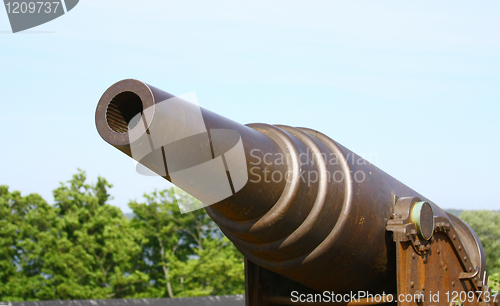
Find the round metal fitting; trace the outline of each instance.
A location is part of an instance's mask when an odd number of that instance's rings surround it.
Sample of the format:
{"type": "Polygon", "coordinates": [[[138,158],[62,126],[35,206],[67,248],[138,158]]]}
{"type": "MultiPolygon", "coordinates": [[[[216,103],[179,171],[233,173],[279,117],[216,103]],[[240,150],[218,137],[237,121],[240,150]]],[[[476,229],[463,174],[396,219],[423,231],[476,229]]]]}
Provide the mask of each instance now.
{"type": "Polygon", "coordinates": [[[434,213],[432,207],[428,202],[422,201],[423,202],[418,202],[413,205],[411,212],[411,220],[416,226],[419,234],[423,239],[428,240],[432,237],[434,230],[435,226],[434,219],[434,213]]]}

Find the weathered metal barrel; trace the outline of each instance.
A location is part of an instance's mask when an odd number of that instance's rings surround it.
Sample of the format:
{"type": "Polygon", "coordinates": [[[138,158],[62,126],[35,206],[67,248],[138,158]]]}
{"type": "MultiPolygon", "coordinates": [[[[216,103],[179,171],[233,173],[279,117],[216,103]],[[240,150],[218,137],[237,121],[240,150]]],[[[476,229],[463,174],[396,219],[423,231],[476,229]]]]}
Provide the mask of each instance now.
{"type": "MultiPolygon", "coordinates": [[[[362,290],[396,292],[396,272],[395,247],[391,233],[386,231],[386,225],[394,211],[396,197],[417,197],[424,201],[429,201],[424,197],[325,135],[314,130],[280,125],[250,124],[245,126],[201,108],[201,113],[207,130],[228,129],[237,131],[241,136],[246,159],[247,182],[243,188],[229,197],[206,208],[207,212],[225,234],[248,259],[258,265],[316,290],[332,290],[339,292],[362,290]]],[[[126,154],[132,157],[131,146],[143,134],[147,134],[149,125],[155,117],[163,115],[154,106],[174,96],[137,80],[124,80],[113,85],[104,93],[97,106],[96,123],[98,131],[103,139],[126,154]],[[131,120],[137,113],[142,113],[144,126],[131,124],[131,120]]],[[[172,107],[182,107],[182,115],[178,123],[171,122],[163,127],[164,141],[175,137],[176,131],[188,128],[191,109],[178,100],[172,107]]],[[[179,155],[192,154],[200,149],[195,142],[177,141],[171,151],[179,155]]],[[[431,203],[436,216],[447,216],[436,205],[431,203]]],[[[170,179],[169,173],[162,173],[163,178],[170,179]]],[[[194,186],[178,186],[190,188],[194,186]]]]}

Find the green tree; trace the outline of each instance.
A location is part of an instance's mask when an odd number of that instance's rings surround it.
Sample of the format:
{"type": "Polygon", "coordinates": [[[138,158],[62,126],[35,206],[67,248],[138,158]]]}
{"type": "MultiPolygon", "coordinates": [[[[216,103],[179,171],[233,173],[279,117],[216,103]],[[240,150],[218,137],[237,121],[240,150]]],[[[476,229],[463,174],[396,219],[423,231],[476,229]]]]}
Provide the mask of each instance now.
{"type": "Polygon", "coordinates": [[[198,204],[195,199],[177,189],[170,189],[145,195],[145,203],[130,202],[135,217],[131,219],[125,218],[117,207],[108,204],[110,184],[100,176],[95,184],[87,184],[85,172],[79,171],[72,179],[53,191],[55,204],[50,206],[38,195],[21,196],[20,192],[9,192],[7,186],[0,186],[0,300],[4,301],[157,297],[176,297],[244,293],[243,257],[202,209],[185,214],[180,213],[178,206],[198,204]]]}
{"type": "Polygon", "coordinates": [[[152,281],[151,286],[146,290],[145,296],[156,297],[178,297],[244,293],[244,276],[243,257],[227,239],[213,221],[209,218],[204,209],[197,210],[186,214],[181,214],[178,205],[191,205],[197,200],[178,189],[171,188],[163,191],[157,191],[145,196],[146,203],[131,202],[129,206],[133,211],[135,216],[132,222],[137,229],[141,229],[145,237],[142,247],[142,260],[138,263],[142,272],[146,270],[152,281]]]}
{"type": "Polygon", "coordinates": [[[500,273],[496,273],[490,277],[488,284],[492,289],[492,291],[500,292],[500,273]]]}
{"type": "Polygon", "coordinates": [[[45,262],[44,258],[50,252],[46,246],[57,236],[57,231],[53,225],[58,222],[56,209],[49,205],[38,194],[32,194],[23,197],[19,191],[9,192],[8,186],[0,186],[0,300],[10,301],[36,300],[45,294],[48,275],[44,273],[45,262]]]}
{"type": "Polygon", "coordinates": [[[140,232],[133,228],[118,208],[107,204],[109,197],[108,190],[111,186],[104,178],[98,178],[96,185],[86,184],[86,174],[81,170],[71,180],[54,190],[55,206],[48,205],[39,195],[33,194],[23,197],[18,191],[10,193],[6,186],[0,186],[0,300],[7,301],[128,297],[135,297],[148,281],[148,275],[135,269],[134,261],[141,251],[140,244],[143,238],[140,232]]]}
{"type": "Polygon", "coordinates": [[[141,254],[136,262],[136,265],[138,269],[148,274],[150,281],[150,285],[143,292],[143,297],[174,297],[170,280],[170,260],[181,253],[185,252],[179,242],[180,238],[180,213],[176,208],[174,193],[173,189],[144,194],[146,201],[145,203],[130,202],[129,207],[134,211],[134,217],[131,221],[134,228],[140,231],[144,238],[141,245],[141,254]]]}
{"type": "Polygon", "coordinates": [[[175,261],[173,264],[174,267],[172,276],[175,280],[175,286],[179,297],[218,295],[244,294],[244,266],[243,257],[226,237],[221,238],[223,239],[213,238],[203,239],[202,247],[194,250],[194,256],[186,261],[175,261]]]}
{"type": "Polygon", "coordinates": [[[148,282],[148,276],[133,267],[133,259],[141,253],[140,243],[142,239],[141,233],[130,226],[130,221],[124,217],[120,209],[106,203],[111,198],[107,190],[112,186],[103,178],[99,177],[95,185],[87,184],[85,172],[81,171],[67,183],[54,190],[55,206],[58,210],[58,238],[53,241],[51,246],[54,251],[45,256],[44,273],[51,276],[48,280],[53,289],[54,295],[42,298],[73,299],[98,298],[116,298],[133,297],[139,291],[143,284],[148,282]]]}
{"type": "Polygon", "coordinates": [[[459,217],[468,224],[475,232],[478,236],[483,246],[485,252],[487,268],[490,275],[500,272],[500,214],[492,211],[482,210],[476,210],[472,211],[464,211],[459,217]]]}

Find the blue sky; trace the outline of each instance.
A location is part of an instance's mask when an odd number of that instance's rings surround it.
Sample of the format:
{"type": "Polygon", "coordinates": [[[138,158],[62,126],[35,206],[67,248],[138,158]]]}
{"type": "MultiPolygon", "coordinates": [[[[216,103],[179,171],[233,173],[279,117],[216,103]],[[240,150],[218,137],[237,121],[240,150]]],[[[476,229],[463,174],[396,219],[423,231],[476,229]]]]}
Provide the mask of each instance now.
{"type": "Polygon", "coordinates": [[[127,78],[135,78],[174,94],[196,91],[200,105],[241,123],[261,122],[309,127],[321,131],[355,152],[369,159],[388,173],[445,208],[500,209],[497,198],[500,143],[500,2],[427,1],[180,1],[82,0],[74,9],[58,19],[24,32],[12,35],[5,10],[0,9],[0,137],[0,182],[24,193],[37,192],[52,203],[51,192],[80,168],[85,169],[91,182],[100,174],[114,184],[112,203],[127,211],[128,199],[140,199],[143,193],[168,187],[169,183],[161,178],[141,176],[135,172],[132,160],[104,142],[97,133],[94,122],[95,107],[102,93],[115,82],[127,78]]]}

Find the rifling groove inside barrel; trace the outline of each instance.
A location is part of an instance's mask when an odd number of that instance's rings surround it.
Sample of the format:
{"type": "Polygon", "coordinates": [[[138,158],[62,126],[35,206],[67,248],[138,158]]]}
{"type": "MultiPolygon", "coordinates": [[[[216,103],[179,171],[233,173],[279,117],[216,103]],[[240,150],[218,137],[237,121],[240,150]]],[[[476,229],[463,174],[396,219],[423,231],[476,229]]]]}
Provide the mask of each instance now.
{"type": "Polygon", "coordinates": [[[143,111],[143,105],[141,100],[139,96],[135,93],[128,91],[123,92],[115,96],[109,104],[106,111],[106,120],[109,127],[114,131],[118,133],[126,133],[134,127],[135,127],[138,121],[137,120],[131,121],[135,116],[143,111]]]}

